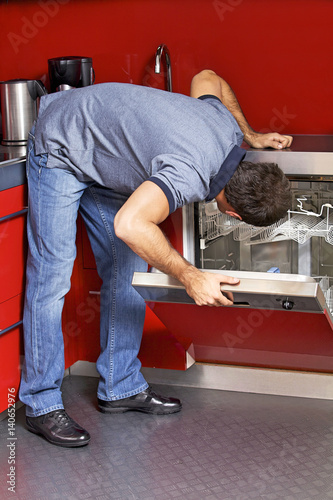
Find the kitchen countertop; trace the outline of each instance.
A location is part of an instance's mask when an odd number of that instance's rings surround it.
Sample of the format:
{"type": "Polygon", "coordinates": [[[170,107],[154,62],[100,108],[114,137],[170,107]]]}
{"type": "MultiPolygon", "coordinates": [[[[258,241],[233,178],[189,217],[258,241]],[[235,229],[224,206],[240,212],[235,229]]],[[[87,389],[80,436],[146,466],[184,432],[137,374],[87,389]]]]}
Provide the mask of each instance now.
{"type": "Polygon", "coordinates": [[[25,167],[26,153],[26,146],[6,146],[0,145],[0,191],[12,188],[26,183],[25,167]]]}
{"type": "Polygon", "coordinates": [[[300,135],[294,134],[292,143],[290,147],[282,150],[278,150],[270,148],[262,149],[254,149],[243,143],[242,147],[247,151],[245,160],[253,162],[268,162],[277,163],[282,170],[287,176],[290,179],[324,180],[329,181],[333,180],[333,135],[300,135]]]}

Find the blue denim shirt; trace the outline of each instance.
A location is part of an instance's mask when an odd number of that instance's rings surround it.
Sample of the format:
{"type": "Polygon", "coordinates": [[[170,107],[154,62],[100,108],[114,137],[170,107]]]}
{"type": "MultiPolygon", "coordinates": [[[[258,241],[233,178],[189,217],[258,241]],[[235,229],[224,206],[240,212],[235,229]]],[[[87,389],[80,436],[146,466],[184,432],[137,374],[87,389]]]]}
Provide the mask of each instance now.
{"type": "Polygon", "coordinates": [[[243,136],[235,119],[217,97],[208,95],[198,99],[183,95],[131,84],[105,83],[78,89],[42,96],[36,128],[36,154],[48,153],[47,168],[59,167],[72,170],[81,181],[91,180],[121,193],[130,194],[143,182],[148,179],[157,184],[167,196],[171,213],[177,208],[191,202],[213,199],[224,187],[245,155],[245,151],[240,148],[243,136]]]}

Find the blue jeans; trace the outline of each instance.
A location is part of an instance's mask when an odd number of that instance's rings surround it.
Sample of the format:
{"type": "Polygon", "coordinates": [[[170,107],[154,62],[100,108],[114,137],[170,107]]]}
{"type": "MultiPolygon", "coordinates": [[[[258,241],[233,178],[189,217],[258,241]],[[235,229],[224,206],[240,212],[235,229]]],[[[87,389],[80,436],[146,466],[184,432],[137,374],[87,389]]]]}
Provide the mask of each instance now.
{"type": "Polygon", "coordinates": [[[20,399],[26,406],[27,416],[38,416],[63,407],[60,389],[64,372],[64,347],[61,320],[65,294],[69,291],[71,275],[76,254],[76,221],[79,210],[84,219],[96,261],[98,272],[103,281],[101,289],[100,355],[97,362],[97,369],[100,375],[98,397],[104,400],[117,400],[136,394],[146,389],[148,385],[140,372],[141,364],[137,357],[140,346],[145,312],[145,303],[131,285],[133,271],[147,271],[147,264],[115,235],[113,223],[115,214],[124,203],[128,197],[90,182],[80,182],[70,170],[61,168],[47,168],[47,155],[34,155],[34,129],[31,130],[27,148],[27,173],[29,193],[28,234],[29,248],[27,264],[27,281],[23,324],[25,345],[25,358],[20,389],[20,399]]]}

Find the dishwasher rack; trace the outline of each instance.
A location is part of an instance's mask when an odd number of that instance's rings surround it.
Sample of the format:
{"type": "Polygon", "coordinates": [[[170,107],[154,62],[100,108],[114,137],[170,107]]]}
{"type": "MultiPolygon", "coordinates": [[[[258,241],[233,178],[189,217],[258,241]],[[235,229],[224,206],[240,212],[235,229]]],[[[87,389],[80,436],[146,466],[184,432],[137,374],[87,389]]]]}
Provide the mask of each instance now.
{"type": "Polygon", "coordinates": [[[249,225],[239,220],[220,212],[215,202],[206,203],[202,207],[202,211],[199,224],[200,230],[200,247],[205,248],[207,243],[219,237],[232,233],[234,241],[242,241],[249,245],[278,241],[286,239],[295,241],[301,245],[311,238],[315,236],[324,238],[329,244],[333,245],[333,207],[329,202],[322,205],[318,213],[303,209],[303,202],[307,198],[298,198],[298,211],[289,211],[287,216],[271,226],[265,227],[258,227],[249,225]]]}

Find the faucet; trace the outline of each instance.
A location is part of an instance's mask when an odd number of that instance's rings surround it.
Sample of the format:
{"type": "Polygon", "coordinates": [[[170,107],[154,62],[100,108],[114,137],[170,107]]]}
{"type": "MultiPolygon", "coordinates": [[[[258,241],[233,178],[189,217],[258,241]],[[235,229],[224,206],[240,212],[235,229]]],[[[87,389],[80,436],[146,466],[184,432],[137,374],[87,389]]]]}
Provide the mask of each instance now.
{"type": "Polygon", "coordinates": [[[164,53],[167,69],[167,90],[172,93],[172,77],[171,66],[170,55],[168,47],[164,44],[161,44],[157,49],[155,57],[155,73],[159,74],[160,72],[160,64],[162,56],[164,53]]]}

